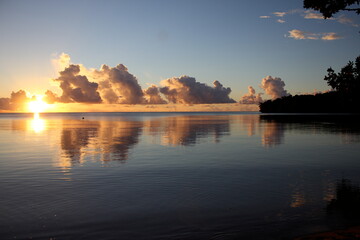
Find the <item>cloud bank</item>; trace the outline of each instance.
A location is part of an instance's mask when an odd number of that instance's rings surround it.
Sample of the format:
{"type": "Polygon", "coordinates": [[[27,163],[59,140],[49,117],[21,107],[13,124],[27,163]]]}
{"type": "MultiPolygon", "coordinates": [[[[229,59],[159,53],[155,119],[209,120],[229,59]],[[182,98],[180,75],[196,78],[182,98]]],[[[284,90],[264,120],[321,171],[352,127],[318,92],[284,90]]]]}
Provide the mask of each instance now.
{"type": "Polygon", "coordinates": [[[231,92],[230,87],[225,87],[218,81],[213,81],[213,88],[204,83],[197,82],[194,78],[186,76],[176,77],[171,78],[161,81],[161,87],[153,85],[143,90],[135,76],[129,72],[127,67],[123,64],[119,64],[115,67],[111,67],[107,65],[102,65],[100,69],[89,69],[81,64],[72,64],[68,54],[62,53],[58,58],[51,60],[56,69],[61,69],[57,78],[52,81],[58,84],[62,92],[59,97],[55,92],[47,90],[43,99],[48,103],[82,103],[129,104],[156,104],[179,103],[185,104],[230,103],[237,103],[228,96],[231,92]]]}
{"type": "Polygon", "coordinates": [[[160,92],[165,95],[168,101],[174,103],[192,104],[215,103],[235,103],[236,101],[230,98],[229,95],[231,92],[231,88],[226,88],[218,81],[213,81],[213,88],[203,83],[197,82],[195,78],[183,75],[185,76],[175,77],[164,80],[160,83],[164,86],[160,88],[160,92]]]}
{"type": "MultiPolygon", "coordinates": [[[[256,94],[255,89],[251,86],[248,87],[248,93],[241,97],[239,103],[230,97],[231,87],[225,87],[219,81],[215,80],[212,86],[199,82],[193,77],[184,75],[179,77],[174,77],[166,79],[160,82],[160,87],[153,84],[146,89],[142,89],[136,77],[130,73],[125,65],[119,63],[116,67],[111,67],[107,65],[102,65],[100,69],[89,69],[81,64],[77,64],[71,63],[69,54],[64,53],[52,61],[55,68],[63,68],[59,72],[57,77],[51,80],[60,87],[58,92],[47,90],[41,99],[49,104],[55,104],[55,108],[51,110],[51,105],[46,111],[57,111],[61,112],[68,111],[109,111],[180,111],[180,109],[186,111],[201,111],[201,109],[208,111],[245,111],[249,110],[258,111],[258,103],[262,102],[262,93],[256,94]],[[181,108],[179,104],[183,104],[187,109],[181,108]],[[154,105],[163,105],[162,107],[154,105]],[[220,107],[221,104],[227,104],[220,107]]],[[[12,92],[10,98],[0,98],[0,111],[28,111],[27,105],[31,101],[41,96],[32,96],[23,90],[20,90],[16,92],[12,92]]],[[[285,83],[279,78],[273,78],[270,75],[262,80],[261,86],[272,99],[288,95],[287,91],[284,89],[285,83]]]]}

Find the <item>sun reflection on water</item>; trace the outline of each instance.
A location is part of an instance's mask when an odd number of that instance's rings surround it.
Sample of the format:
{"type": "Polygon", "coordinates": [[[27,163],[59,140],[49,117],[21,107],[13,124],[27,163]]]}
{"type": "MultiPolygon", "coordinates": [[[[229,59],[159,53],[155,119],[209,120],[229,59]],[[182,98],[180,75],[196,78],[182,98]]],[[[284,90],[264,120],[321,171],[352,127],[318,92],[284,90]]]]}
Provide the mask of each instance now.
{"type": "Polygon", "coordinates": [[[39,133],[43,131],[44,129],[45,131],[45,122],[42,118],[41,120],[39,113],[34,113],[34,117],[31,121],[31,127],[34,132],[39,133]]]}

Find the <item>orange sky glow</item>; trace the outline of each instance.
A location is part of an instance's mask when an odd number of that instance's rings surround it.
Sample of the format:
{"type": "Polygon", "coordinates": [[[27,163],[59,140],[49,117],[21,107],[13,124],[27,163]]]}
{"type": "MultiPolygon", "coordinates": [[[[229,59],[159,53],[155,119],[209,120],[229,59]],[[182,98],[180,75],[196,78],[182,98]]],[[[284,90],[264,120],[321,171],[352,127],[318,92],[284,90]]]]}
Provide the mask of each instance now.
{"type": "MultiPolygon", "coordinates": [[[[228,111],[232,112],[243,111],[259,111],[258,105],[252,104],[254,105],[236,103],[230,104],[177,104],[155,105],[143,105],[139,104],[135,105],[121,104],[98,104],[76,103],[56,103],[52,104],[40,103],[40,108],[38,103],[35,104],[35,108],[31,101],[24,109],[15,112],[39,112],[37,113],[45,112],[217,112],[228,111]]],[[[1,111],[4,112],[14,112],[12,111],[1,111]]]]}

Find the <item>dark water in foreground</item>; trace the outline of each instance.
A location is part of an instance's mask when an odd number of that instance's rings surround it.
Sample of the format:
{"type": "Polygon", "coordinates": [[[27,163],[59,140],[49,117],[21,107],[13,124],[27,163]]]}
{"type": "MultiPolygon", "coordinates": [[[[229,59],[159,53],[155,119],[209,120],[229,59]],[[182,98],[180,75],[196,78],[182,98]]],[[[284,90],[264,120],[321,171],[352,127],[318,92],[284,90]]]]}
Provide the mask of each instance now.
{"type": "Polygon", "coordinates": [[[360,223],[357,211],[350,213],[340,208],[329,209],[330,201],[336,198],[337,182],[347,178],[357,191],[356,184],[360,183],[360,137],[359,116],[291,116],[249,114],[139,113],[125,114],[74,114],[45,114],[39,120],[23,114],[0,114],[0,239],[218,239],[287,239],[306,234],[340,228],[360,223]]]}

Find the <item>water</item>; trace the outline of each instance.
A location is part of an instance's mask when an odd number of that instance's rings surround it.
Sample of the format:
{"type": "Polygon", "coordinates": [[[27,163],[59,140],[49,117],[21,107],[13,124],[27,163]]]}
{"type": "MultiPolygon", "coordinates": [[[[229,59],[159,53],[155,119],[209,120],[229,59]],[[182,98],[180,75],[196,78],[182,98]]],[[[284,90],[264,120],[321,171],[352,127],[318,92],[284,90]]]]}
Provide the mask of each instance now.
{"type": "Polygon", "coordinates": [[[360,224],[357,213],[350,215],[339,208],[329,211],[329,202],[336,197],[336,184],[343,179],[348,179],[355,187],[360,181],[360,132],[358,116],[318,115],[264,115],[245,113],[69,113],[65,114],[42,114],[38,120],[29,114],[0,114],[0,239],[237,239],[291,239],[297,236],[360,224]]]}

